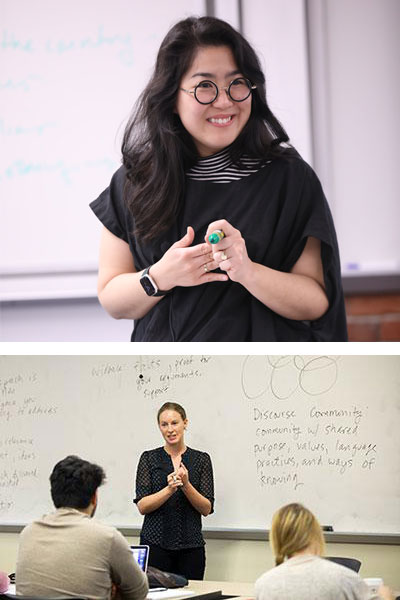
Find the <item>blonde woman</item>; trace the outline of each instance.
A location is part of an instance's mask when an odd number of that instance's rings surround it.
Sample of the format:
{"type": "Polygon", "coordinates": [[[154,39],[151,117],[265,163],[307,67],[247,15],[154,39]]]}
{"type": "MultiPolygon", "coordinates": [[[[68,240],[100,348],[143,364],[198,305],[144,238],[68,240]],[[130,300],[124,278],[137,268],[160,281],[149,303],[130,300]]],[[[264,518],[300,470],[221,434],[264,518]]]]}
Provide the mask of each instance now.
{"type": "Polygon", "coordinates": [[[210,456],[205,452],[193,449],[186,445],[184,437],[188,422],[184,408],[175,402],[165,402],[157,413],[157,423],[164,441],[164,446],[143,452],[138,463],[136,482],[136,496],[134,500],[141,514],[145,516],[140,538],[141,542],[150,546],[149,564],[162,570],[183,575],[188,579],[203,579],[205,568],[205,544],[202,534],[201,518],[213,512],[214,498],[213,472],[210,456]]]}
{"type": "Polygon", "coordinates": [[[270,540],[275,558],[276,567],[263,574],[256,582],[256,600],[371,600],[375,598],[381,598],[385,600],[394,600],[394,596],[386,586],[381,586],[379,596],[372,595],[363,579],[356,573],[348,568],[322,558],[325,548],[324,538],[320,524],[312,513],[301,504],[293,503],[282,507],[274,514],[270,534],[270,540]]]}

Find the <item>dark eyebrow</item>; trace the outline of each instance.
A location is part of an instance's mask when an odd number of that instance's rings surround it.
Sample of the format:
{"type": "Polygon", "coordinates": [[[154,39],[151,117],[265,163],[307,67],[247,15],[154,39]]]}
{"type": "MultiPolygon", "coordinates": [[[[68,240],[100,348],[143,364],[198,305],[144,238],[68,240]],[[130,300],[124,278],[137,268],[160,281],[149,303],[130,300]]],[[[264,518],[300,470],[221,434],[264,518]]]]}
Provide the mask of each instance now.
{"type": "MultiPolygon", "coordinates": [[[[191,78],[198,77],[215,78],[216,76],[215,74],[211,73],[204,72],[200,72],[192,75],[191,78]]],[[[239,70],[235,70],[226,74],[226,77],[230,77],[236,75],[241,74],[241,71],[239,70]]]]}

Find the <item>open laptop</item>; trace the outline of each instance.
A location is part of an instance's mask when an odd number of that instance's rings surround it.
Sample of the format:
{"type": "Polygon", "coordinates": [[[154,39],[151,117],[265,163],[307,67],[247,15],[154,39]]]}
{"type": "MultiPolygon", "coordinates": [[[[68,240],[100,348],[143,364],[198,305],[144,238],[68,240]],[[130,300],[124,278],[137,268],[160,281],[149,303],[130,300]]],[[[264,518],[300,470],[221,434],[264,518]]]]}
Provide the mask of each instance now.
{"type": "MultiPolygon", "coordinates": [[[[148,564],[149,552],[149,545],[131,545],[130,548],[134,558],[144,573],[146,573],[148,564]]],[[[151,592],[167,591],[167,587],[160,587],[159,584],[153,584],[149,580],[149,588],[151,592]]]]}
{"type": "Polygon", "coordinates": [[[146,573],[148,564],[149,552],[149,545],[130,545],[131,551],[136,561],[144,573],[146,573]]]}

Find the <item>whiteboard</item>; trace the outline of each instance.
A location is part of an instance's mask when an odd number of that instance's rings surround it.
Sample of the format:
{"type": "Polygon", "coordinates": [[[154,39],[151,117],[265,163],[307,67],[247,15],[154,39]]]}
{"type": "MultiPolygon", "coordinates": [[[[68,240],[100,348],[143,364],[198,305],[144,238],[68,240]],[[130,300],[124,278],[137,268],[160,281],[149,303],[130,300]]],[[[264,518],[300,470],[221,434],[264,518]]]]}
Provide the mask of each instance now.
{"type": "Polygon", "coordinates": [[[52,509],[48,477],[55,463],[69,454],[77,454],[104,467],[108,481],[100,490],[97,517],[117,526],[140,527],[142,519],[133,503],[136,467],[142,451],[161,446],[163,441],[156,425],[156,412],[163,402],[171,400],[181,403],[187,410],[189,421],[186,444],[210,453],[215,473],[215,513],[203,521],[207,529],[265,530],[270,527],[272,513],[283,504],[300,500],[316,513],[322,523],[332,525],[337,532],[400,533],[400,435],[400,356],[184,356],[5,356],[0,359],[0,522],[7,525],[26,523],[52,509]]]}
{"type": "Polygon", "coordinates": [[[256,51],[266,77],[266,86],[268,103],[272,111],[282,124],[290,137],[290,141],[305,160],[312,165],[313,161],[311,111],[309,69],[309,58],[307,48],[307,29],[305,13],[305,3],[301,0],[247,0],[243,4],[243,33],[256,51]]]}
{"type": "Polygon", "coordinates": [[[400,4],[397,0],[370,1],[367,6],[365,0],[327,0],[306,3],[309,32],[309,58],[314,139],[314,167],[321,178],[333,213],[338,239],[343,273],[353,277],[364,277],[372,275],[400,275],[400,241],[398,233],[400,218],[399,194],[400,174],[395,157],[397,153],[397,143],[400,133],[400,82],[398,75],[400,4]],[[379,114],[379,130],[390,132],[387,143],[383,144],[381,152],[372,154],[370,150],[370,123],[372,114],[379,114]]]}
{"type": "Polygon", "coordinates": [[[52,0],[2,0],[0,7],[2,34],[0,46],[0,191],[2,207],[0,223],[0,273],[21,274],[97,271],[100,224],[88,206],[108,185],[112,174],[120,166],[120,145],[124,127],[135,101],[150,77],[160,43],[172,25],[185,16],[205,14],[205,0],[151,0],[146,3],[138,0],[76,0],[56,3],[52,0]]]}

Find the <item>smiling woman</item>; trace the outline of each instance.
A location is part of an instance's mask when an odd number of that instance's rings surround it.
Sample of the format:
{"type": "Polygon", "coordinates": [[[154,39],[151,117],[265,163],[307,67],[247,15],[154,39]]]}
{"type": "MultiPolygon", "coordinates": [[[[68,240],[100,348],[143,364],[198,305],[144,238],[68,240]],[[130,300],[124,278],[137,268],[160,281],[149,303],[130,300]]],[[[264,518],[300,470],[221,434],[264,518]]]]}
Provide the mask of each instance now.
{"type": "Polygon", "coordinates": [[[208,46],[199,49],[189,70],[182,79],[182,86],[177,98],[176,110],[185,129],[190,134],[201,157],[209,156],[218,152],[233,143],[245,126],[251,114],[251,84],[237,69],[236,63],[230,48],[225,46],[208,46]],[[195,86],[192,90],[184,89],[191,86],[195,86]]]}
{"type": "Polygon", "coordinates": [[[135,502],[141,514],[145,515],[140,542],[150,546],[149,564],[162,570],[182,575],[189,579],[203,579],[205,567],[205,557],[204,542],[201,530],[201,516],[206,516],[213,512],[214,499],[213,472],[210,458],[207,453],[192,449],[185,445],[184,435],[188,422],[184,408],[175,402],[166,402],[160,408],[157,415],[158,426],[165,441],[164,446],[142,453],[137,469],[135,502]]]}
{"type": "Polygon", "coordinates": [[[265,78],[254,50],[243,36],[224,21],[210,17],[191,17],[177,23],[167,34],[160,47],[154,72],[126,128],[122,147],[123,165],[114,175],[110,185],[90,206],[104,225],[101,243],[98,288],[99,301],[113,317],[136,320],[131,341],[345,341],[347,337],[338,248],[331,214],[320,184],[314,172],[290,145],[288,135],[269,108],[266,97],[265,78]],[[216,230],[223,230],[224,236],[217,244],[211,244],[208,237],[216,230]]]}

